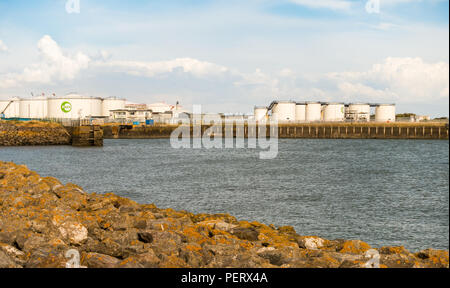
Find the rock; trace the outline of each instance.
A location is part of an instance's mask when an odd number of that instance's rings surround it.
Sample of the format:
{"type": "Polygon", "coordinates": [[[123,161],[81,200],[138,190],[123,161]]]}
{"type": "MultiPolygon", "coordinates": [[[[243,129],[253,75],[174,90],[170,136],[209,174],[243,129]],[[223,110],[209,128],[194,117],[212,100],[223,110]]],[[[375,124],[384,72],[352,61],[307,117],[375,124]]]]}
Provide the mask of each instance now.
{"type": "Polygon", "coordinates": [[[264,250],[266,251],[259,252],[258,255],[259,256],[262,258],[269,260],[270,264],[274,265],[279,266],[283,265],[285,262],[285,260],[281,252],[280,252],[276,250],[264,250]]]}
{"type": "Polygon", "coordinates": [[[44,237],[36,234],[33,234],[30,238],[26,239],[26,240],[23,245],[22,250],[26,252],[32,251],[32,250],[40,247],[46,245],[48,241],[49,240],[44,237]]]}
{"type": "Polygon", "coordinates": [[[318,249],[323,247],[325,243],[325,240],[321,238],[317,237],[309,236],[305,236],[307,237],[299,237],[297,240],[298,245],[300,248],[309,249],[318,249]]]}
{"type": "Polygon", "coordinates": [[[325,251],[311,250],[317,252],[312,255],[305,255],[302,257],[297,257],[292,259],[281,267],[285,268],[338,268],[341,264],[340,260],[335,258],[333,254],[325,251]]]}
{"type": "Polygon", "coordinates": [[[368,244],[362,241],[358,240],[350,240],[345,242],[344,241],[342,248],[339,252],[342,253],[360,254],[364,254],[367,250],[371,249],[371,246],[368,244]]]}
{"type": "Polygon", "coordinates": [[[89,268],[116,268],[120,262],[120,260],[114,257],[112,257],[108,255],[96,253],[88,253],[84,255],[83,254],[81,264],[89,268]]]}
{"type": "Polygon", "coordinates": [[[393,247],[389,247],[389,246],[387,247],[382,247],[379,249],[379,253],[382,254],[390,255],[399,254],[409,255],[410,253],[405,247],[401,246],[393,247]]]}
{"type": "Polygon", "coordinates": [[[58,248],[50,246],[43,246],[33,250],[30,254],[28,260],[25,265],[25,268],[66,268],[66,264],[70,260],[66,258],[64,253],[69,249],[67,248],[58,248]]]}
{"type": "Polygon", "coordinates": [[[15,237],[14,233],[10,232],[0,232],[0,243],[3,243],[11,245],[15,242],[15,237]]]}
{"type": "Polygon", "coordinates": [[[108,255],[117,258],[121,258],[126,257],[128,253],[125,252],[125,247],[123,247],[118,243],[109,238],[106,238],[101,241],[97,241],[91,238],[89,238],[83,246],[84,251],[89,252],[94,252],[96,253],[108,255]]]}
{"type": "Polygon", "coordinates": [[[0,250],[0,268],[19,268],[20,266],[16,264],[14,260],[8,255],[4,252],[0,250]]]}
{"type": "Polygon", "coordinates": [[[82,224],[73,222],[68,222],[64,223],[58,228],[62,236],[62,237],[67,239],[69,243],[76,245],[79,245],[86,241],[88,237],[88,230],[82,224]]]}
{"type": "Polygon", "coordinates": [[[380,256],[380,260],[379,263],[388,267],[393,268],[412,268],[416,266],[416,261],[412,254],[411,256],[410,256],[406,254],[385,254],[380,256]]]}
{"type": "Polygon", "coordinates": [[[217,220],[209,220],[196,223],[197,225],[211,227],[209,228],[216,229],[226,231],[228,232],[233,230],[233,229],[237,227],[237,225],[232,224],[225,222],[221,220],[215,219],[217,220]]]}
{"type": "Polygon", "coordinates": [[[4,252],[13,257],[22,257],[26,254],[25,253],[12,246],[6,244],[0,243],[0,249],[4,252]]]}
{"type": "Polygon", "coordinates": [[[158,266],[161,260],[158,258],[152,249],[150,249],[145,253],[136,255],[128,257],[128,258],[120,262],[117,266],[117,267],[122,268],[158,268],[158,266]]]}
{"type": "Polygon", "coordinates": [[[232,229],[231,234],[237,237],[242,240],[255,241],[259,240],[258,239],[259,233],[256,229],[252,228],[239,228],[241,227],[232,229]]]}
{"type": "MultiPolygon", "coordinates": [[[[437,250],[431,249],[427,249],[419,252],[415,254],[416,257],[422,260],[423,260],[423,266],[420,267],[423,267],[444,268],[449,268],[449,252],[447,251],[437,250]]],[[[419,265],[417,264],[417,266],[421,266],[419,265]]]]}
{"type": "Polygon", "coordinates": [[[190,267],[203,267],[207,262],[207,257],[203,257],[205,256],[201,253],[202,251],[202,246],[196,243],[185,243],[187,244],[183,244],[181,248],[180,247],[179,257],[185,261],[190,267]]]}
{"type": "Polygon", "coordinates": [[[138,232],[138,234],[139,240],[145,243],[152,243],[153,241],[153,236],[151,232],[145,231],[141,231],[143,232],[138,232]]]}

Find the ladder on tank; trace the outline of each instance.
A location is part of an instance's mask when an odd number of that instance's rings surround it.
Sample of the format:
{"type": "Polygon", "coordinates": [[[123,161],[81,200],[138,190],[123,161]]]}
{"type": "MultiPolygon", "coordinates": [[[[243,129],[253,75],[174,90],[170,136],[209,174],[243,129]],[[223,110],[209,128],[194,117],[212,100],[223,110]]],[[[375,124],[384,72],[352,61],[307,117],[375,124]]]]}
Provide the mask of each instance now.
{"type": "Polygon", "coordinates": [[[9,102],[3,110],[3,111],[0,112],[0,118],[6,118],[5,115],[5,113],[8,108],[11,104],[12,102],[13,104],[13,101],[9,101],[9,102]]]}

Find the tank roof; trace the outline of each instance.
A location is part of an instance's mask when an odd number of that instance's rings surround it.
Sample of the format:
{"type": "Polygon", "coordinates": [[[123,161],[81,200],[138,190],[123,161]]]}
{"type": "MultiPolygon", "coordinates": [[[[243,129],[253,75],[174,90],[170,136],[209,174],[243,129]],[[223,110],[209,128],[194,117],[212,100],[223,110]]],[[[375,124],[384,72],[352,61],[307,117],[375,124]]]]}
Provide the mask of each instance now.
{"type": "Polygon", "coordinates": [[[58,96],[48,97],[49,100],[54,99],[94,99],[103,100],[102,98],[98,97],[91,96],[87,96],[75,94],[67,94],[69,95],[62,96],[58,96]]]}
{"type": "Polygon", "coordinates": [[[295,101],[289,100],[278,100],[273,102],[276,104],[284,104],[288,103],[289,104],[296,103],[295,101]]]}

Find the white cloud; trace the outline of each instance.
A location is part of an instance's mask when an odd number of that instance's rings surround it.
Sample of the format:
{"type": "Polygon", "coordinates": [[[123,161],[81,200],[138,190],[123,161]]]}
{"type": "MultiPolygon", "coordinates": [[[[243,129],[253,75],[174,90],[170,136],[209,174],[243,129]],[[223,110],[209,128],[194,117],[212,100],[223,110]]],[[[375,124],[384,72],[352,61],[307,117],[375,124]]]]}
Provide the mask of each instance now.
{"type": "Polygon", "coordinates": [[[88,68],[90,60],[90,58],[83,53],[79,52],[74,55],[65,55],[57,43],[49,36],[46,35],[40,39],[37,46],[39,51],[39,55],[41,61],[23,69],[22,73],[11,73],[0,75],[0,87],[4,88],[18,86],[24,83],[38,83],[51,84],[55,81],[67,80],[71,80],[75,78],[81,70],[88,68]]]}
{"type": "Polygon", "coordinates": [[[100,51],[96,57],[89,57],[80,52],[73,54],[65,53],[57,43],[49,36],[44,36],[37,44],[40,61],[23,69],[20,73],[0,74],[0,88],[16,87],[20,91],[27,88],[27,85],[42,84],[46,85],[57,84],[67,88],[66,81],[76,79],[81,81],[73,81],[77,85],[83,85],[83,79],[77,79],[81,71],[89,71],[95,80],[100,79],[107,83],[111,72],[129,76],[123,77],[124,81],[107,87],[99,85],[96,89],[105,94],[120,91],[132,90],[131,94],[122,96],[133,98],[135,93],[139,94],[143,89],[147,91],[149,81],[160,89],[154,93],[177,95],[185,101],[190,98],[193,103],[213,105],[219,110],[224,109],[224,101],[237,107],[268,104],[274,99],[337,101],[353,102],[357,101],[411,103],[443,103],[449,98],[449,64],[445,62],[427,62],[420,58],[386,58],[382,63],[376,64],[366,71],[357,71],[313,74],[309,73],[300,74],[289,66],[271,73],[258,68],[252,72],[244,72],[217,64],[192,58],[180,58],[164,61],[118,61],[113,59],[107,51],[100,51]],[[146,77],[142,80],[142,88],[135,88],[129,81],[133,76],[146,77]],[[181,74],[185,73],[194,76],[186,78],[181,74]],[[176,81],[188,81],[180,83],[176,81]]]}
{"type": "Polygon", "coordinates": [[[1,39],[0,42],[0,52],[7,52],[8,50],[8,46],[7,48],[6,44],[3,43],[1,39]]]}
{"type": "Polygon", "coordinates": [[[154,77],[160,74],[174,72],[180,68],[183,72],[191,74],[198,77],[214,76],[220,75],[229,71],[228,68],[212,63],[190,58],[178,58],[173,60],[153,62],[125,61],[108,61],[96,63],[97,66],[102,67],[110,67],[116,72],[122,72],[138,76],[154,77]]]}
{"type": "Polygon", "coordinates": [[[310,7],[308,8],[320,9],[324,8],[325,9],[338,10],[342,10],[347,11],[351,9],[352,4],[350,1],[338,0],[290,0],[290,2],[303,6],[310,7]]]}
{"type": "Polygon", "coordinates": [[[329,74],[330,79],[335,80],[338,84],[339,89],[344,95],[349,96],[358,95],[367,96],[375,100],[397,100],[403,102],[413,103],[431,101],[449,98],[449,64],[444,62],[428,63],[420,58],[399,58],[389,57],[382,63],[373,65],[369,71],[365,72],[353,72],[335,73],[329,74]]]}

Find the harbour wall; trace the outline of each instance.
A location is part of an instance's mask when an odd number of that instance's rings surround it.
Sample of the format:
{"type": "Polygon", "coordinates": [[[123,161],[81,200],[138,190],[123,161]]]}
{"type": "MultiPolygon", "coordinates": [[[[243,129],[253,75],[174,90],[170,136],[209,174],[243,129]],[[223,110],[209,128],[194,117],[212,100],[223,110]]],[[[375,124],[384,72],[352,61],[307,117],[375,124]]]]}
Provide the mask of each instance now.
{"type": "Polygon", "coordinates": [[[71,145],[71,135],[64,127],[56,123],[32,121],[25,122],[19,121],[0,121],[0,146],[34,146],[57,145],[71,145]]]}
{"type": "MultiPolygon", "coordinates": [[[[438,123],[385,123],[381,124],[373,123],[314,123],[310,124],[286,124],[278,125],[278,138],[308,138],[331,139],[441,139],[443,140],[448,139],[448,124],[438,123]]],[[[169,138],[173,132],[178,126],[174,125],[156,126],[147,126],[117,125],[115,126],[103,126],[103,130],[105,139],[138,139],[169,138]]],[[[264,127],[263,125],[255,126],[243,125],[245,126],[227,125],[218,126],[204,125],[197,128],[190,126],[189,129],[191,137],[200,137],[206,134],[211,136],[215,135],[224,137],[227,135],[234,137],[238,135],[245,138],[254,137],[260,137],[261,133],[265,133],[267,137],[277,132],[271,131],[269,126],[264,127]]]]}
{"type": "Polygon", "coordinates": [[[76,146],[80,147],[87,146],[99,146],[97,147],[103,146],[103,130],[100,126],[96,125],[89,125],[87,126],[65,127],[71,136],[71,142],[72,146],[76,146]]]}
{"type": "Polygon", "coordinates": [[[63,126],[60,124],[52,122],[32,121],[0,121],[0,146],[35,146],[58,145],[89,146],[103,146],[103,130],[99,125],[76,126],[63,126]]]}

